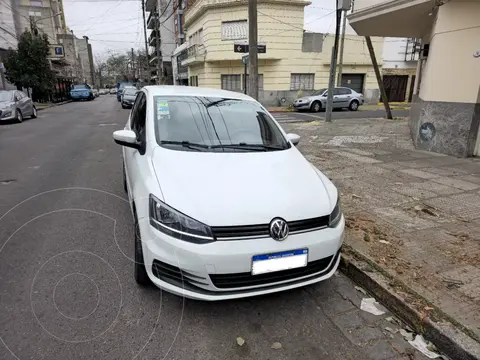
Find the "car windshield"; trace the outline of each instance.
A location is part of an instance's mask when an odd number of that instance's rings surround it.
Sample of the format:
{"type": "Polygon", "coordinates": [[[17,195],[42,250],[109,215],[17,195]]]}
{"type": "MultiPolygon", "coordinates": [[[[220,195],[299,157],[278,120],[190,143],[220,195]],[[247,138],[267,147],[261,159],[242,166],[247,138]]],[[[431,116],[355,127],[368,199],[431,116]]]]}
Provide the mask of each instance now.
{"type": "Polygon", "coordinates": [[[85,85],[75,85],[74,84],[73,89],[87,89],[87,86],[85,85]]]}
{"type": "Polygon", "coordinates": [[[313,93],[312,95],[315,96],[321,95],[328,89],[324,88],[319,90],[318,90],[313,93]]]}
{"type": "Polygon", "coordinates": [[[12,101],[13,99],[13,92],[11,91],[0,91],[0,101],[4,102],[5,101],[12,101]]]}
{"type": "Polygon", "coordinates": [[[278,126],[262,106],[252,101],[235,99],[179,96],[165,97],[155,97],[154,106],[156,137],[160,145],[171,149],[189,151],[234,152],[276,151],[290,148],[290,144],[285,138],[278,126]]]}
{"type": "Polygon", "coordinates": [[[129,88],[124,90],[124,95],[128,95],[132,96],[133,95],[137,95],[135,94],[139,91],[136,89],[131,89],[129,88]]]}

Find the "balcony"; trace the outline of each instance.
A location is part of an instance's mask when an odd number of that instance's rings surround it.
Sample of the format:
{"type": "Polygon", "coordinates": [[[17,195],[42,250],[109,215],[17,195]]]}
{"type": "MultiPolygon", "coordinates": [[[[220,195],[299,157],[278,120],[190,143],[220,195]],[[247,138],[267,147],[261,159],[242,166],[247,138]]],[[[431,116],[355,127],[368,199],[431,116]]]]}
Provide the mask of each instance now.
{"type": "Polygon", "coordinates": [[[426,34],[429,30],[435,17],[430,15],[433,9],[431,0],[398,0],[382,1],[377,0],[375,5],[369,6],[373,3],[369,0],[357,0],[355,3],[355,12],[348,16],[349,23],[357,33],[358,35],[365,36],[400,37],[411,37],[420,38],[426,34]]]}
{"type": "Polygon", "coordinates": [[[147,28],[149,29],[153,29],[155,28],[156,16],[156,12],[151,12],[147,20],[147,28]]]}
{"type": "Polygon", "coordinates": [[[186,66],[197,63],[203,63],[205,60],[205,56],[206,52],[205,48],[203,44],[194,44],[196,45],[192,45],[187,48],[187,57],[185,60],[181,61],[181,66],[186,66]]]}
{"type": "Polygon", "coordinates": [[[156,45],[156,31],[152,31],[148,38],[148,42],[149,46],[155,47],[156,45]]]}
{"type": "Polygon", "coordinates": [[[157,6],[157,0],[146,0],[145,7],[146,11],[150,12],[154,11],[157,6]]]}

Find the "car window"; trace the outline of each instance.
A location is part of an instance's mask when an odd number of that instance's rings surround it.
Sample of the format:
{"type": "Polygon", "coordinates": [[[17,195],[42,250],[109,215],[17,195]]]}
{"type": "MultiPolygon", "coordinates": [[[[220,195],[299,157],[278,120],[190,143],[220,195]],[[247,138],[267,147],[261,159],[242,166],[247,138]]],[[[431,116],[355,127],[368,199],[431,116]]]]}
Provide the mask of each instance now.
{"type": "Polygon", "coordinates": [[[346,88],[339,88],[338,90],[340,95],[350,95],[352,93],[350,89],[346,88]]]}
{"type": "Polygon", "coordinates": [[[166,141],[171,142],[188,142],[203,145],[204,151],[258,151],[258,146],[267,147],[271,150],[282,150],[291,147],[270,115],[256,102],[236,99],[177,96],[171,97],[155,97],[154,106],[156,137],[160,145],[178,150],[190,151],[187,147],[162,143],[166,141]],[[221,145],[239,145],[243,145],[244,149],[221,147],[221,145]],[[248,144],[257,146],[256,150],[245,146],[248,144]],[[215,148],[204,148],[212,146],[215,148]]]}
{"type": "Polygon", "coordinates": [[[334,88],[333,90],[332,88],[332,92],[334,96],[339,95],[340,95],[339,88],[334,88]]]}
{"type": "Polygon", "coordinates": [[[21,100],[22,97],[21,96],[18,90],[17,92],[16,90],[15,95],[15,99],[16,101],[21,100]]]}
{"type": "Polygon", "coordinates": [[[133,89],[125,89],[124,91],[124,95],[135,95],[138,91],[139,90],[133,89]]]}
{"type": "Polygon", "coordinates": [[[24,92],[20,91],[19,92],[22,98],[27,98],[27,96],[24,92]]]}
{"type": "Polygon", "coordinates": [[[314,96],[319,96],[323,94],[323,93],[328,89],[325,88],[321,89],[317,91],[316,91],[311,95],[314,96]]]}
{"type": "Polygon", "coordinates": [[[14,98],[14,92],[10,91],[0,91],[0,101],[12,101],[14,98]]]}
{"type": "Polygon", "coordinates": [[[146,96],[142,91],[138,96],[136,100],[132,115],[133,115],[132,124],[132,129],[137,135],[137,140],[141,142],[145,142],[146,114],[146,96]]]}

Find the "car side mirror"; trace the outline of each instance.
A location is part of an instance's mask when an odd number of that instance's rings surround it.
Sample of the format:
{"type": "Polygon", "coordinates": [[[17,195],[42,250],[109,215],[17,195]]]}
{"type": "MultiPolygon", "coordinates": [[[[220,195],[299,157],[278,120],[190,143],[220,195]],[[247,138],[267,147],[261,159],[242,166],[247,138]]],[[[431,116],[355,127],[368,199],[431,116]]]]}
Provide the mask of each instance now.
{"type": "Polygon", "coordinates": [[[137,141],[137,137],[135,132],[131,130],[118,130],[113,133],[113,138],[115,142],[116,143],[122,146],[133,148],[138,150],[141,148],[141,144],[137,141]]]}
{"type": "Polygon", "coordinates": [[[295,147],[300,141],[300,136],[296,134],[289,133],[288,135],[287,133],[287,139],[292,142],[292,143],[295,147]]]}

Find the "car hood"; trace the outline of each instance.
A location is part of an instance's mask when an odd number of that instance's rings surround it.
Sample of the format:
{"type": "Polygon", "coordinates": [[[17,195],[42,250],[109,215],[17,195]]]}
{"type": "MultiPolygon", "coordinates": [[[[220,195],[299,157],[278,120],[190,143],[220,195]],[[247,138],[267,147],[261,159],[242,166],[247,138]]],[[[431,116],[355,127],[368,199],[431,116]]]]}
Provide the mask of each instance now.
{"type": "Polygon", "coordinates": [[[301,154],[296,148],[280,151],[244,153],[214,153],[171,150],[159,146],[153,150],[152,161],[164,201],[169,205],[183,213],[210,226],[268,224],[274,217],[281,217],[288,221],[294,221],[328,215],[335,205],[337,194],[335,187],[324,175],[318,172],[301,154]]]}

